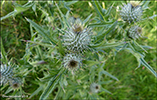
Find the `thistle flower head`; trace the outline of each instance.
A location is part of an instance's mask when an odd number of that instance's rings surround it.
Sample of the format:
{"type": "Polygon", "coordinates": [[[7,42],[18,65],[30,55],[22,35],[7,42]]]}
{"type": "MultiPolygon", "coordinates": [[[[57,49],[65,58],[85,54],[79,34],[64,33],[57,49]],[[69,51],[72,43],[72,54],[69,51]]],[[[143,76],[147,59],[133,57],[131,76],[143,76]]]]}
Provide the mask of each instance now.
{"type": "Polygon", "coordinates": [[[90,86],[90,91],[93,93],[98,93],[100,89],[100,86],[96,83],[92,83],[90,86]]]}
{"type": "Polygon", "coordinates": [[[128,36],[134,39],[139,38],[141,36],[142,32],[142,28],[136,25],[136,26],[131,27],[128,32],[128,36]]]}
{"type": "Polygon", "coordinates": [[[18,78],[13,78],[10,82],[11,87],[14,89],[18,89],[21,85],[20,79],[18,78]]]}
{"type": "Polygon", "coordinates": [[[123,20],[130,23],[139,21],[142,15],[142,10],[141,6],[137,5],[139,6],[135,5],[133,6],[132,4],[128,3],[126,6],[125,4],[123,8],[122,6],[122,10],[121,8],[120,14],[123,20]]]}
{"type": "Polygon", "coordinates": [[[70,28],[69,26],[67,31],[66,29],[64,36],[63,34],[63,38],[64,46],[68,48],[66,49],[76,52],[81,52],[85,49],[87,49],[90,42],[91,37],[90,39],[90,37],[91,29],[86,27],[84,27],[83,22],[78,18],[70,17],[68,23],[69,21],[70,28]]]}
{"type": "Polygon", "coordinates": [[[76,70],[80,67],[81,63],[81,61],[80,57],[74,54],[68,54],[64,57],[63,61],[64,67],[67,68],[67,69],[72,71],[72,72],[76,70]]]}
{"type": "Polygon", "coordinates": [[[8,67],[5,63],[5,65],[1,65],[0,76],[0,82],[1,86],[3,84],[5,84],[12,78],[13,74],[12,69],[9,65],[8,67]]]}

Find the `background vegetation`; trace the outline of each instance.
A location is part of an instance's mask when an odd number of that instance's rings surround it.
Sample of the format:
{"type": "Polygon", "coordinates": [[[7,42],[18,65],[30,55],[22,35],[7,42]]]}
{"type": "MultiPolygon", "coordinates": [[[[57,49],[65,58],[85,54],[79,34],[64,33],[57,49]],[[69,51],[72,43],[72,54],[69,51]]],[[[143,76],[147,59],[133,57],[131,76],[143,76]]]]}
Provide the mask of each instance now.
{"type": "MultiPolygon", "coordinates": [[[[142,66],[136,70],[135,69],[138,65],[138,64],[134,56],[131,54],[126,53],[121,51],[115,56],[113,56],[109,57],[104,68],[105,70],[109,72],[113,75],[117,77],[120,81],[113,81],[109,84],[104,84],[103,87],[111,92],[113,94],[103,93],[98,95],[102,95],[105,99],[117,100],[121,99],[140,100],[156,100],[157,98],[156,93],[157,95],[157,81],[155,77],[151,74],[149,70],[142,66]]],[[[44,16],[44,11],[40,10],[39,11],[40,7],[37,7],[39,8],[33,11],[30,7],[29,9],[18,14],[14,17],[10,17],[2,21],[1,22],[1,36],[0,36],[3,42],[4,48],[7,53],[8,57],[8,60],[12,58],[12,62],[16,63],[17,65],[21,63],[20,60],[24,55],[25,54],[26,42],[22,41],[24,40],[31,40],[30,24],[26,21],[25,17],[29,18],[35,22],[40,25],[45,25],[48,23],[46,19],[46,13],[44,16]]],[[[157,25],[156,18],[154,18],[149,20],[146,22],[144,22],[140,25],[144,28],[142,35],[146,37],[138,40],[139,45],[140,44],[147,45],[152,47],[151,49],[147,50],[148,52],[146,55],[145,60],[152,66],[154,70],[157,70],[156,63],[156,55],[157,57],[156,48],[156,41],[157,41],[156,37],[157,29],[156,31],[157,25]]],[[[79,18],[84,19],[87,17],[92,13],[93,17],[97,15],[94,8],[90,5],[88,1],[84,1],[80,2],[77,2],[68,6],[71,10],[71,14],[74,16],[81,17],[79,18]]],[[[1,1],[1,13],[0,17],[4,16],[14,10],[14,7],[13,2],[15,1],[1,1]]],[[[149,9],[147,9],[144,15],[144,17],[152,16],[153,14],[157,14],[156,11],[157,7],[156,5],[156,1],[151,1],[148,6],[149,6],[149,9]]],[[[58,17],[56,13],[59,10],[54,9],[56,7],[51,7],[53,9],[49,9],[52,13],[53,19],[51,20],[57,21],[55,22],[59,24],[52,24],[53,29],[54,28],[58,25],[57,27],[60,27],[60,25],[58,17]]],[[[114,10],[115,9],[122,4],[121,2],[111,1],[106,1],[100,4],[104,4],[104,8],[109,8],[114,2],[114,10]]],[[[66,8],[62,4],[58,6],[60,7],[60,8],[64,14],[67,12],[68,8],[66,8]]],[[[26,1],[17,1],[15,2],[21,5],[22,5],[28,2],[26,1]]],[[[46,8],[51,6],[47,5],[41,3],[41,7],[44,7],[41,9],[48,9],[46,8]]],[[[118,12],[114,12],[112,16],[115,17],[116,14],[118,19],[119,17],[118,12]]],[[[104,76],[103,75],[105,81],[109,79],[109,77],[104,76]]],[[[27,88],[24,88],[24,91],[27,91],[27,88]]]]}

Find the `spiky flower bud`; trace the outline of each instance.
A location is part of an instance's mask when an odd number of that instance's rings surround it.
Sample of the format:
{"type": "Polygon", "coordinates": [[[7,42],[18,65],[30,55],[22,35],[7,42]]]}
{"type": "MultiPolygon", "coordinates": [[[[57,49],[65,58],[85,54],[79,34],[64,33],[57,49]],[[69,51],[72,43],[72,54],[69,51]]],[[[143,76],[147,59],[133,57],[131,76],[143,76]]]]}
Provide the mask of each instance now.
{"type": "Polygon", "coordinates": [[[80,66],[81,65],[81,61],[80,57],[74,54],[68,54],[64,57],[63,62],[63,64],[66,69],[67,67],[67,69],[72,71],[73,74],[73,71],[77,70],[80,66]]]}
{"type": "Polygon", "coordinates": [[[20,87],[21,83],[19,78],[13,78],[10,82],[10,86],[14,89],[18,89],[20,87]]]}
{"type": "Polygon", "coordinates": [[[139,6],[133,6],[133,5],[129,3],[126,5],[124,5],[124,8],[123,6],[120,12],[120,14],[123,20],[130,23],[139,21],[142,15],[142,11],[143,13],[141,6],[137,5],[139,6]]]}
{"type": "Polygon", "coordinates": [[[70,28],[69,26],[67,31],[66,29],[64,36],[63,34],[63,42],[65,43],[63,43],[65,47],[69,50],[71,50],[75,52],[81,52],[85,49],[87,49],[90,42],[91,37],[90,39],[91,28],[84,27],[83,22],[78,18],[70,17],[68,23],[69,21],[70,28]]]}
{"type": "Polygon", "coordinates": [[[132,38],[133,39],[139,38],[141,36],[142,32],[142,28],[136,25],[137,26],[133,26],[129,29],[128,34],[128,36],[132,38]]]}
{"type": "Polygon", "coordinates": [[[100,89],[100,88],[99,84],[95,83],[92,83],[90,86],[90,91],[93,93],[98,93],[100,89]]]}
{"type": "Polygon", "coordinates": [[[6,65],[7,64],[3,65],[2,63],[0,73],[0,81],[1,79],[0,84],[3,85],[1,84],[5,84],[12,78],[13,74],[12,69],[11,67],[6,65]]]}

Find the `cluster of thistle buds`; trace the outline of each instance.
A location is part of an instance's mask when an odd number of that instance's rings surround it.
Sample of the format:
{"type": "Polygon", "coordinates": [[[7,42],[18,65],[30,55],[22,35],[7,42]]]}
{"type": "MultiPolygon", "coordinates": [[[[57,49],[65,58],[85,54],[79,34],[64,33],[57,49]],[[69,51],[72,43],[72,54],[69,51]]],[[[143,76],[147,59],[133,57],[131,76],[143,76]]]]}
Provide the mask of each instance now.
{"type": "MultiPolygon", "coordinates": [[[[121,18],[126,22],[130,24],[132,23],[134,24],[138,21],[140,21],[143,14],[142,8],[138,3],[134,2],[131,2],[123,6],[121,10],[120,11],[121,18]]],[[[136,39],[137,39],[141,36],[142,32],[142,28],[137,25],[135,25],[131,26],[128,30],[128,34],[126,35],[130,38],[135,40],[136,39]]]]}
{"type": "Polygon", "coordinates": [[[91,28],[87,28],[80,19],[81,18],[78,18],[70,17],[68,20],[69,27],[68,27],[63,36],[63,45],[66,47],[67,51],[67,52],[71,52],[72,53],[67,53],[63,59],[63,66],[68,69],[72,71],[72,73],[81,66],[81,57],[80,57],[81,55],[84,51],[89,49],[88,45],[90,44],[91,40],[90,34],[91,32],[91,28]]]}
{"type": "Polygon", "coordinates": [[[0,83],[1,85],[5,85],[5,84],[9,83],[12,88],[14,89],[18,89],[20,87],[21,83],[19,78],[15,77],[13,77],[14,73],[13,75],[13,71],[11,67],[12,66],[7,66],[6,64],[2,65],[4,64],[1,64],[0,77],[0,83]]]}

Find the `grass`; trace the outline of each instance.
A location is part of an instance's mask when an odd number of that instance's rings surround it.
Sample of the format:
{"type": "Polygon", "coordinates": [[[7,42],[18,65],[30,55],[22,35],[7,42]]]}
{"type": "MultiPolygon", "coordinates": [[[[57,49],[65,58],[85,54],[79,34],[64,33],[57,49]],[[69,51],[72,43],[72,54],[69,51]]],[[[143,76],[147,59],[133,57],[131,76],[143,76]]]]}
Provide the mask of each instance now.
{"type": "Polygon", "coordinates": [[[137,66],[137,62],[134,57],[130,54],[125,53],[121,52],[116,56],[115,60],[111,59],[110,59],[108,63],[107,61],[106,68],[109,72],[113,72],[111,74],[115,75],[120,80],[117,82],[112,82],[109,86],[105,86],[106,88],[107,89],[112,91],[113,95],[106,95],[106,98],[110,97],[110,99],[128,99],[145,100],[150,99],[155,100],[156,98],[156,89],[154,88],[156,83],[156,79],[149,74],[151,74],[145,67],[141,66],[139,69],[135,70],[135,69],[137,66]],[[125,60],[126,59],[128,60],[125,60]]]}
{"type": "MultiPolygon", "coordinates": [[[[99,94],[106,99],[117,100],[156,100],[157,89],[154,87],[157,87],[157,83],[156,79],[146,68],[142,66],[136,70],[135,69],[138,65],[136,60],[135,57],[130,54],[121,51],[114,57],[109,58],[105,65],[104,69],[109,72],[113,75],[117,77],[120,81],[113,81],[109,84],[104,84],[103,87],[113,93],[111,94],[106,94],[108,93],[103,94],[99,94]]],[[[41,24],[44,22],[41,18],[42,11],[36,11],[37,15],[31,10],[33,9],[30,9],[18,15],[14,18],[10,17],[11,18],[6,19],[1,22],[1,38],[3,42],[5,50],[6,51],[8,55],[8,59],[14,58],[13,59],[14,63],[18,63],[17,61],[21,58],[22,58],[25,53],[25,47],[26,43],[21,40],[30,40],[31,36],[29,23],[26,21],[24,17],[26,17],[30,19],[33,19],[36,23],[41,24]]],[[[150,19],[148,24],[143,22],[144,32],[144,36],[148,37],[149,38],[145,39],[138,40],[138,43],[145,45],[148,45],[153,47],[152,49],[148,50],[147,49],[148,53],[147,53],[145,58],[148,63],[155,69],[153,70],[157,70],[156,63],[156,55],[157,57],[156,48],[156,34],[157,30],[155,30],[156,21],[150,19]]],[[[73,15],[79,17],[83,19],[85,18],[93,12],[93,16],[96,16],[94,9],[89,6],[88,2],[77,2],[79,3],[72,4],[70,7],[73,15]]],[[[1,10],[1,17],[9,13],[9,12],[13,11],[13,6],[11,2],[6,2],[2,5],[2,1],[1,3],[2,7],[1,10]]],[[[156,15],[156,11],[157,7],[155,6],[156,2],[151,2],[149,5],[150,9],[148,9],[145,16],[150,16],[155,13],[156,15]]],[[[106,1],[105,6],[107,9],[114,1],[110,2],[106,1]]],[[[114,7],[121,4],[121,2],[115,2],[114,7]]],[[[63,12],[67,11],[64,7],[60,7],[63,12]]],[[[105,76],[104,75],[104,80],[106,80],[110,79],[109,77],[105,76]]],[[[22,2],[18,1],[19,4],[23,4],[26,2],[22,2]]],[[[25,88],[23,89],[27,91],[27,88],[23,87],[25,88]]],[[[56,17],[55,12],[54,15],[56,17]]]]}

